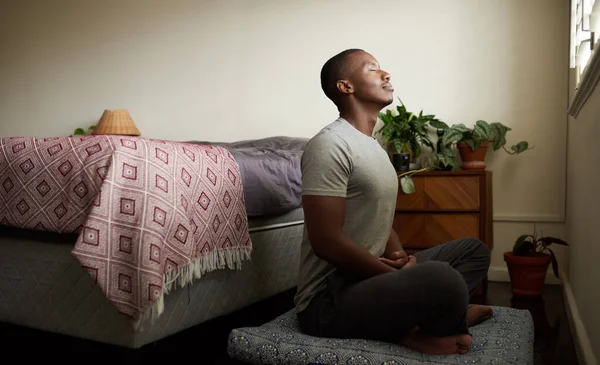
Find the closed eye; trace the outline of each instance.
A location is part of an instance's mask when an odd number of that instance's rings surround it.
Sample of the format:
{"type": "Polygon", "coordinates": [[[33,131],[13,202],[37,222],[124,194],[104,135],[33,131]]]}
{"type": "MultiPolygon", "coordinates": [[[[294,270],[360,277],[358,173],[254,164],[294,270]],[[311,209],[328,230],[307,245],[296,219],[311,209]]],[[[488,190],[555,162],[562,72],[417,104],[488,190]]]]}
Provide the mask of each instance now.
{"type": "Polygon", "coordinates": [[[378,71],[380,69],[379,65],[373,62],[369,62],[367,65],[369,69],[369,71],[378,71]]]}

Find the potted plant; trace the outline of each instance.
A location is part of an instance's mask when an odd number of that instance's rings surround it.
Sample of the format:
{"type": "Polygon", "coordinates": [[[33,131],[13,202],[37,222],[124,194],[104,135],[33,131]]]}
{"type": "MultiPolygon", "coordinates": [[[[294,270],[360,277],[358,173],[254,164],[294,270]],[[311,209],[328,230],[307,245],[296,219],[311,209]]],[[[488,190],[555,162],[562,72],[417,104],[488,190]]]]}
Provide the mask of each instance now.
{"type": "Polygon", "coordinates": [[[414,164],[421,155],[423,145],[428,147],[434,149],[433,144],[429,136],[429,132],[427,127],[430,122],[437,121],[434,115],[423,115],[423,110],[418,115],[408,111],[402,101],[398,99],[400,103],[395,109],[388,109],[385,113],[379,112],[379,118],[383,123],[382,128],[377,131],[376,134],[381,134],[384,143],[392,146],[392,161],[396,167],[397,171],[404,171],[398,167],[397,161],[401,161],[406,158],[404,154],[410,154],[410,162],[414,164]]]}
{"type": "Polygon", "coordinates": [[[494,151],[503,148],[507,153],[512,155],[519,154],[531,148],[527,141],[522,141],[512,146],[510,151],[505,146],[506,142],[506,133],[512,129],[500,123],[488,123],[483,120],[478,120],[472,128],[468,128],[463,123],[450,126],[440,121],[433,121],[429,124],[434,127],[445,131],[443,136],[441,145],[447,149],[456,144],[461,157],[463,170],[483,170],[486,168],[485,163],[485,156],[490,142],[494,151]]]}
{"type": "Polygon", "coordinates": [[[561,239],[555,237],[543,236],[538,237],[534,227],[534,234],[525,234],[520,236],[516,241],[512,250],[504,253],[504,259],[507,265],[511,282],[512,292],[514,296],[521,297],[538,297],[542,295],[544,286],[546,273],[549,265],[551,262],[554,275],[558,278],[559,274],[558,262],[553,252],[549,247],[552,244],[556,244],[568,246],[568,243],[561,239]]]}
{"type": "MultiPolygon", "coordinates": [[[[452,146],[453,145],[447,146],[442,143],[442,138],[445,132],[445,129],[438,128],[436,131],[438,138],[436,148],[429,159],[428,164],[429,169],[433,170],[442,171],[451,171],[455,169],[458,165],[456,154],[452,146]]],[[[435,123],[437,122],[442,123],[444,122],[435,121],[431,123],[435,123]]]]}

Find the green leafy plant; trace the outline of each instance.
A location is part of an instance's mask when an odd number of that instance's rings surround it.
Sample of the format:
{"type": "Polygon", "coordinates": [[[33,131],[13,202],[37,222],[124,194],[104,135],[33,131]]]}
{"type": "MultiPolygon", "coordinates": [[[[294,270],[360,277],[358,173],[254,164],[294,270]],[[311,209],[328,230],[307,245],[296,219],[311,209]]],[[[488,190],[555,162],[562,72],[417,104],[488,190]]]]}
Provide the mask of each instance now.
{"type": "Polygon", "coordinates": [[[82,136],[91,135],[91,134],[97,125],[93,125],[87,128],[89,129],[86,130],[82,129],[84,128],[76,128],[71,136],[82,136]]]}
{"type": "MultiPolygon", "coordinates": [[[[444,129],[437,128],[437,133],[438,139],[436,148],[433,152],[428,162],[429,168],[433,170],[451,170],[455,169],[458,165],[457,157],[457,153],[452,145],[447,146],[442,143],[442,138],[445,131],[444,129]]],[[[436,120],[431,122],[435,125],[439,125],[440,121],[436,120]]]]}
{"type": "MultiPolygon", "coordinates": [[[[400,104],[395,109],[389,109],[378,115],[383,123],[382,128],[377,131],[376,134],[381,134],[383,142],[387,144],[391,144],[396,153],[409,153],[413,161],[420,157],[423,151],[422,145],[434,150],[434,145],[430,138],[429,133],[428,126],[431,121],[437,120],[434,115],[424,115],[422,110],[417,114],[408,111],[402,100],[398,98],[400,104]]],[[[402,191],[406,194],[411,194],[415,192],[414,184],[411,178],[413,174],[427,170],[427,168],[422,168],[424,169],[405,172],[399,175],[402,191]]]]}
{"type": "Polygon", "coordinates": [[[500,123],[488,123],[483,120],[478,120],[472,128],[468,128],[463,123],[450,126],[443,122],[436,120],[429,123],[432,127],[445,130],[441,145],[445,148],[449,148],[454,144],[463,142],[469,145],[473,151],[480,147],[482,143],[488,141],[492,143],[494,152],[502,147],[509,155],[519,154],[534,147],[529,147],[528,142],[522,141],[512,146],[510,151],[505,147],[506,143],[506,133],[512,129],[500,123]]]}
{"type": "Polygon", "coordinates": [[[376,134],[381,134],[382,138],[385,143],[391,143],[394,147],[396,153],[410,153],[413,160],[421,156],[422,152],[422,144],[434,150],[433,144],[429,136],[429,132],[427,127],[430,122],[437,120],[434,115],[423,115],[423,111],[417,114],[407,111],[406,107],[402,101],[398,99],[400,103],[395,109],[388,109],[385,113],[379,112],[379,118],[383,123],[382,128],[377,131],[376,134]]]}
{"type": "Polygon", "coordinates": [[[561,239],[555,237],[539,235],[541,236],[539,238],[534,227],[534,234],[525,234],[520,236],[516,241],[513,247],[513,254],[516,256],[533,256],[538,255],[541,253],[550,255],[552,260],[552,267],[554,274],[558,279],[559,276],[558,263],[553,251],[548,247],[552,244],[557,244],[559,245],[568,246],[567,242],[561,239]]]}
{"type": "Polygon", "coordinates": [[[458,161],[457,161],[455,152],[452,149],[448,148],[440,152],[436,151],[431,156],[428,163],[428,167],[433,170],[455,169],[458,165],[458,161]]]}

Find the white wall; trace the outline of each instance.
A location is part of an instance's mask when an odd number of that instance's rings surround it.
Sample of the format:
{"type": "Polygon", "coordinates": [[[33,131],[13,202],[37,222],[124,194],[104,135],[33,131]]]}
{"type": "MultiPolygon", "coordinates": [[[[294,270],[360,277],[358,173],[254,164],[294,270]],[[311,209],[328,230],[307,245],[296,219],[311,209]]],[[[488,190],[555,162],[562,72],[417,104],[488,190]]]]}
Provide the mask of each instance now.
{"type": "Polygon", "coordinates": [[[435,114],[447,122],[472,124],[478,119],[502,122],[514,129],[507,137],[511,144],[526,138],[536,148],[520,156],[510,156],[500,151],[488,154],[490,168],[494,173],[494,192],[496,244],[493,264],[499,271],[505,270],[502,254],[520,234],[532,231],[532,220],[547,220],[556,234],[563,234],[565,149],[569,6],[566,0],[433,0],[429,1],[389,0],[315,0],[293,1],[271,0],[176,0],[167,2],[158,0],[3,0],[0,4],[0,136],[67,136],[77,127],[95,124],[104,109],[127,108],[145,137],[178,140],[236,140],[277,135],[310,137],[337,116],[334,106],[323,95],[319,85],[319,69],[329,57],[346,48],[362,47],[377,57],[383,68],[390,72],[397,93],[411,110],[435,114]]]}
{"type": "MultiPolygon", "coordinates": [[[[574,321],[572,331],[580,347],[580,357],[587,360],[586,364],[596,364],[596,360],[600,360],[600,316],[597,311],[600,306],[600,292],[598,288],[600,281],[600,238],[598,234],[600,211],[600,172],[597,167],[600,163],[600,151],[598,143],[600,139],[600,83],[576,118],[570,118],[569,125],[567,216],[568,239],[571,243],[570,254],[570,268],[566,290],[566,295],[574,321]]],[[[573,74],[571,82],[572,87],[575,76],[573,74]]]]}

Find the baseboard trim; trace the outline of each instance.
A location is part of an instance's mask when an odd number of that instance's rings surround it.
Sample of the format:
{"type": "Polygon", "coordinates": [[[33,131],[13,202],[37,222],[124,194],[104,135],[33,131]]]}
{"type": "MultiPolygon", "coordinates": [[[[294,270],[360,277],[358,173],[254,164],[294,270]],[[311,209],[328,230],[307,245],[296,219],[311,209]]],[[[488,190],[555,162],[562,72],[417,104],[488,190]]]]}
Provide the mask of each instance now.
{"type": "MultiPolygon", "coordinates": [[[[488,281],[503,282],[510,282],[510,278],[507,267],[491,267],[488,271],[488,281]]],[[[545,274],[546,276],[545,283],[552,285],[561,285],[561,280],[555,277],[551,270],[545,274]]]]}
{"type": "Polygon", "coordinates": [[[497,222],[499,223],[504,222],[537,223],[559,223],[561,224],[565,222],[565,217],[562,215],[536,216],[529,216],[520,214],[501,213],[493,215],[493,222],[497,222]]]}
{"type": "Polygon", "coordinates": [[[574,296],[568,279],[563,279],[563,286],[565,302],[565,307],[571,331],[572,332],[577,354],[580,364],[585,365],[598,365],[595,355],[584,325],[579,313],[576,301],[574,296]]]}

